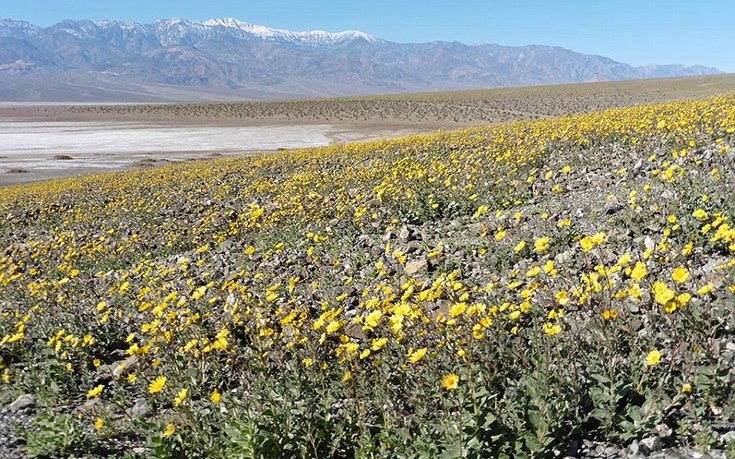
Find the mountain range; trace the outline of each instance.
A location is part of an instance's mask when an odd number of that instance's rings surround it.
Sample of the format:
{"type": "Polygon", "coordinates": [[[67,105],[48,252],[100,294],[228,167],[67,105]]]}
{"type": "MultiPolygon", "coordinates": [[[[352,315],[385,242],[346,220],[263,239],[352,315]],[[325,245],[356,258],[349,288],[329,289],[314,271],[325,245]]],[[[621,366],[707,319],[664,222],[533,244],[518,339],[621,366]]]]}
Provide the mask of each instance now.
{"type": "Polygon", "coordinates": [[[635,67],[602,56],[581,54],[559,47],[533,45],[513,47],[485,43],[469,45],[458,42],[395,43],[358,31],[331,33],[322,31],[298,32],[275,29],[227,18],[200,22],[177,19],[160,20],[150,24],[121,21],[66,20],[45,29],[23,21],[0,19],[0,101],[145,101],[222,100],[355,95],[430,91],[700,75],[721,73],[718,69],[702,66],[658,65],[635,67]]]}

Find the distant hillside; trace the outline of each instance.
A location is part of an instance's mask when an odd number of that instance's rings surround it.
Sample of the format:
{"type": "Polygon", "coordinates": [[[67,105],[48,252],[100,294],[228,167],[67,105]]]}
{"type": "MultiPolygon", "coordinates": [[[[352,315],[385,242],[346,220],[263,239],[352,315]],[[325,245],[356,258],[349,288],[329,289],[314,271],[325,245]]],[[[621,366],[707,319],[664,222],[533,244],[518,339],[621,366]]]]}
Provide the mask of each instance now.
{"type": "Polygon", "coordinates": [[[310,97],[427,91],[698,75],[721,73],[718,69],[699,66],[659,65],[635,67],[600,56],[580,54],[563,48],[535,45],[512,47],[489,44],[468,45],[457,42],[438,42],[411,44],[394,43],[357,31],[330,33],[321,31],[301,32],[274,29],[230,19],[214,19],[202,22],[172,19],[146,24],[122,21],[64,21],[48,28],[41,28],[26,22],[0,18],[0,100],[132,101],[310,97]]]}

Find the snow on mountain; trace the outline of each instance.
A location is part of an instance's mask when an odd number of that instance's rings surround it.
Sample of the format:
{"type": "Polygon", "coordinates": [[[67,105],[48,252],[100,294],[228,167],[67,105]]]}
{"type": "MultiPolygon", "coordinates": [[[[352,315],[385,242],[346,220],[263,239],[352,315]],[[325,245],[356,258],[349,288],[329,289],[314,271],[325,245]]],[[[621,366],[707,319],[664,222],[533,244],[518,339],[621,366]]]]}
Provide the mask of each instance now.
{"type": "Polygon", "coordinates": [[[8,19],[4,19],[0,18],[0,37],[7,37],[20,38],[23,36],[35,33],[41,30],[41,28],[30,23],[23,21],[8,19]]]}
{"type": "Polygon", "coordinates": [[[231,29],[237,29],[252,35],[252,36],[263,40],[278,41],[290,41],[297,44],[317,46],[322,45],[329,45],[361,39],[371,43],[376,43],[380,41],[377,37],[358,31],[352,30],[334,33],[319,30],[304,32],[296,32],[280,29],[276,29],[244,22],[231,18],[221,18],[217,19],[212,19],[202,22],[202,25],[215,28],[219,27],[231,29]]]}

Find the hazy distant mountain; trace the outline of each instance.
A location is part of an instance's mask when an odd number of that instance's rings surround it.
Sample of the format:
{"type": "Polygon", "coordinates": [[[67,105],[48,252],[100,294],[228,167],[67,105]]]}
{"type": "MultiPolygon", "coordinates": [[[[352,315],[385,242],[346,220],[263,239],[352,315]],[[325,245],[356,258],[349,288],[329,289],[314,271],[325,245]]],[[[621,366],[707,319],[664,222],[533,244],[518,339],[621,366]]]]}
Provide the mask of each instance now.
{"type": "Polygon", "coordinates": [[[181,100],[302,97],[408,92],[697,75],[720,73],[717,69],[699,66],[661,65],[635,67],[600,56],[579,54],[563,48],[535,45],[512,47],[489,44],[466,45],[458,42],[437,42],[413,44],[394,43],[357,31],[330,33],[321,31],[301,32],[273,29],[227,18],[199,22],[176,19],[162,20],[149,24],[120,21],[65,20],[49,28],[41,28],[26,22],[0,19],[0,100],[141,100],[181,100]]]}

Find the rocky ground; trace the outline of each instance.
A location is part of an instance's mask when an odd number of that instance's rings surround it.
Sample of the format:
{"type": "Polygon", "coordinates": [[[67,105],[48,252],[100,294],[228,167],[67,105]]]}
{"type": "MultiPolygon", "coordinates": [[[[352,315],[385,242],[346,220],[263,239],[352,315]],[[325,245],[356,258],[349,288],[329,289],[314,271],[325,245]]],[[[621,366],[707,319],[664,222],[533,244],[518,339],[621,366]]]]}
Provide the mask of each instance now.
{"type": "Polygon", "coordinates": [[[323,457],[345,457],[376,442],[388,450],[409,446],[404,455],[461,455],[462,448],[553,457],[727,457],[735,451],[732,388],[735,382],[734,257],[735,116],[731,97],[698,101],[360,145],[344,145],[264,156],[175,165],[109,177],[93,177],[43,186],[1,190],[3,251],[0,260],[0,318],[3,366],[1,441],[9,458],[46,450],[89,457],[111,455],[179,457],[205,452],[225,456],[243,445],[261,447],[260,455],[296,455],[293,445],[318,450],[323,457]],[[305,442],[317,428],[319,438],[345,442],[336,446],[305,442]]]}

